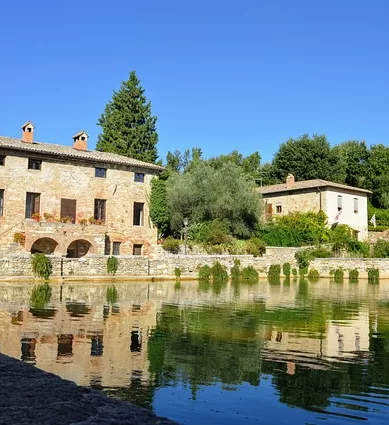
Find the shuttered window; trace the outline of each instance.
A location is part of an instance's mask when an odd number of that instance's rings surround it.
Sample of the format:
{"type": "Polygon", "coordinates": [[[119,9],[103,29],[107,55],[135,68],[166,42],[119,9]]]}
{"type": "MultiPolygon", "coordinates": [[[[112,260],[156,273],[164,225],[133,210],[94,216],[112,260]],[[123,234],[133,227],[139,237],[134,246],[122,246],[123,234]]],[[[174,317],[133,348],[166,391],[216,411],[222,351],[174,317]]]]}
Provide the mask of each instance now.
{"type": "Polygon", "coordinates": [[[145,177],[144,173],[135,173],[134,176],[134,180],[135,182],[139,182],[143,183],[144,181],[144,177],[145,177]]]}
{"type": "Polygon", "coordinates": [[[65,219],[69,218],[73,224],[74,222],[75,224],[76,212],[76,200],[74,199],[68,199],[62,198],[61,201],[61,211],[60,213],[61,219],[65,219]]]}
{"type": "Polygon", "coordinates": [[[3,216],[4,202],[4,189],[0,189],[0,216],[3,216]]]}
{"type": "Polygon", "coordinates": [[[143,226],[144,224],[144,203],[142,203],[134,202],[133,217],[133,225],[138,226],[143,226]]]}
{"type": "Polygon", "coordinates": [[[337,200],[337,205],[338,211],[341,211],[342,209],[342,196],[340,195],[338,195],[337,200]]]}
{"type": "Polygon", "coordinates": [[[94,218],[95,220],[99,220],[103,222],[105,222],[106,216],[106,200],[100,199],[95,199],[94,210],[94,218]]]}
{"type": "Polygon", "coordinates": [[[354,213],[358,213],[358,198],[354,198],[354,213]]]}
{"type": "Polygon", "coordinates": [[[27,192],[26,197],[26,206],[25,217],[27,218],[31,218],[33,214],[37,213],[37,215],[40,211],[40,193],[35,193],[27,192]]]}

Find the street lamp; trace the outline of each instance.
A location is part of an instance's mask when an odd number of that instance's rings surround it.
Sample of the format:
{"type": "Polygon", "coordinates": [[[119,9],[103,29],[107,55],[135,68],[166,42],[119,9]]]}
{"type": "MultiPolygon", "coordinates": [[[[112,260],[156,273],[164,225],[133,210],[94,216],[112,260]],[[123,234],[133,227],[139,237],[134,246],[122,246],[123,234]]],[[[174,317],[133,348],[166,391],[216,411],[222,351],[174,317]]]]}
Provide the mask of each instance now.
{"type": "Polygon", "coordinates": [[[187,252],[187,242],[188,226],[188,218],[184,218],[183,222],[184,226],[184,239],[185,243],[184,247],[184,253],[186,256],[187,252]]]}

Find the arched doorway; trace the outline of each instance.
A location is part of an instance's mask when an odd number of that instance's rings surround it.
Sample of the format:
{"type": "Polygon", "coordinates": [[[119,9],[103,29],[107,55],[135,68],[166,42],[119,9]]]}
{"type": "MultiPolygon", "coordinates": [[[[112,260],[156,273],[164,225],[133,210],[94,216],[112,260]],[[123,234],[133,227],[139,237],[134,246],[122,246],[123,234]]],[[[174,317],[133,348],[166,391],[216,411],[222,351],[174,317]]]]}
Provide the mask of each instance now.
{"type": "Polygon", "coordinates": [[[52,254],[53,254],[58,244],[56,241],[50,238],[41,238],[36,240],[33,244],[31,248],[31,253],[33,254],[38,253],[42,253],[47,255],[52,254]]]}
{"type": "Polygon", "coordinates": [[[66,258],[79,258],[86,255],[88,253],[92,246],[90,242],[86,240],[79,240],[74,241],[68,246],[66,258]]]}

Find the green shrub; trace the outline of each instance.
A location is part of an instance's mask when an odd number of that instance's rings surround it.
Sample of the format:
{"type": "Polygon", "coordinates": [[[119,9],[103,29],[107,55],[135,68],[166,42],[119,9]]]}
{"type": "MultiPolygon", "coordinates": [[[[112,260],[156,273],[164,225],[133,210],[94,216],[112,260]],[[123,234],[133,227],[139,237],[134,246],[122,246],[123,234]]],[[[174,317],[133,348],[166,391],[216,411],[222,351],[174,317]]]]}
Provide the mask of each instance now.
{"type": "Polygon", "coordinates": [[[266,253],[266,245],[264,241],[258,238],[252,238],[246,242],[246,250],[247,254],[251,254],[255,257],[263,256],[264,253],[266,253]]]}
{"type": "Polygon", "coordinates": [[[232,241],[225,245],[225,248],[227,252],[231,255],[242,255],[246,254],[246,241],[242,240],[234,239],[232,241]]]}
{"type": "Polygon", "coordinates": [[[289,262],[285,262],[287,263],[284,263],[282,267],[283,275],[287,277],[289,277],[291,273],[291,266],[289,262]]]}
{"type": "Polygon", "coordinates": [[[320,277],[320,276],[319,272],[315,269],[310,269],[307,276],[309,280],[314,281],[318,281],[320,277]]]}
{"type": "Polygon", "coordinates": [[[108,287],[106,293],[106,301],[110,304],[112,305],[116,303],[118,299],[118,293],[116,288],[115,285],[111,285],[113,286],[108,287]]]}
{"type": "Polygon", "coordinates": [[[210,266],[206,265],[199,267],[198,275],[198,279],[201,280],[209,280],[211,275],[211,270],[210,266]]]}
{"type": "Polygon", "coordinates": [[[231,268],[230,273],[231,279],[235,281],[240,279],[241,275],[240,266],[240,262],[239,258],[234,260],[234,264],[231,268]]]}
{"type": "Polygon", "coordinates": [[[49,302],[51,298],[52,290],[50,286],[49,286],[47,282],[44,283],[33,287],[30,299],[30,303],[32,308],[41,309],[45,308],[46,306],[49,302]]]}
{"type": "MultiPolygon", "coordinates": [[[[295,258],[297,262],[298,267],[300,271],[300,275],[302,275],[301,272],[307,270],[309,265],[311,261],[313,258],[311,254],[311,250],[309,249],[304,249],[306,250],[301,250],[296,252],[295,254],[295,258]]],[[[307,271],[304,273],[305,275],[307,271]]]]}
{"type": "Polygon", "coordinates": [[[165,250],[171,253],[176,254],[178,253],[180,245],[180,241],[170,236],[169,236],[163,241],[162,248],[165,250]]]}
{"type": "Polygon", "coordinates": [[[343,283],[344,275],[344,271],[340,268],[339,268],[335,270],[334,275],[334,281],[337,283],[343,283]]]}
{"type": "Polygon", "coordinates": [[[225,244],[229,243],[233,239],[230,233],[227,223],[219,219],[214,220],[195,224],[191,226],[190,231],[190,238],[195,241],[203,243],[209,245],[216,245],[225,244]]]}
{"type": "Polygon", "coordinates": [[[368,273],[368,282],[374,284],[378,284],[379,282],[379,269],[372,268],[368,268],[370,269],[367,269],[368,273]]]}
{"type": "Polygon", "coordinates": [[[256,269],[252,266],[248,266],[244,268],[243,269],[241,273],[241,278],[245,280],[259,281],[259,275],[256,269]]]}
{"type": "Polygon", "coordinates": [[[217,281],[218,282],[226,282],[228,279],[228,273],[226,267],[221,264],[220,262],[216,261],[212,266],[210,270],[211,276],[213,280],[213,282],[217,281]]]}
{"type": "Polygon", "coordinates": [[[376,258],[388,258],[389,256],[389,241],[381,239],[380,239],[374,244],[373,249],[373,257],[376,258]]]}
{"type": "Polygon", "coordinates": [[[118,259],[114,256],[110,256],[107,260],[107,270],[108,274],[110,274],[115,275],[118,269],[118,259]]]}
{"type": "Polygon", "coordinates": [[[358,270],[354,269],[353,269],[349,271],[349,280],[351,283],[355,283],[358,282],[359,274],[358,270]]]}
{"type": "Polygon", "coordinates": [[[52,273],[52,265],[51,261],[45,254],[41,253],[37,253],[32,255],[31,262],[32,270],[34,275],[41,278],[45,280],[48,280],[52,273]]]}
{"type": "Polygon", "coordinates": [[[181,269],[178,267],[177,266],[174,270],[174,273],[177,280],[179,280],[181,277],[181,269]]]}
{"type": "Polygon", "coordinates": [[[291,269],[292,275],[296,277],[298,274],[297,268],[295,267],[294,267],[291,269]]]}
{"type": "Polygon", "coordinates": [[[314,258],[330,258],[332,255],[331,251],[327,249],[323,248],[319,248],[311,250],[311,256],[314,258]]]}
{"type": "Polygon", "coordinates": [[[268,281],[273,284],[279,284],[280,282],[280,280],[281,266],[277,264],[274,264],[270,266],[268,272],[268,281]]]}
{"type": "Polygon", "coordinates": [[[225,245],[217,245],[205,244],[204,247],[205,250],[208,254],[213,255],[222,255],[225,249],[225,245]]]}

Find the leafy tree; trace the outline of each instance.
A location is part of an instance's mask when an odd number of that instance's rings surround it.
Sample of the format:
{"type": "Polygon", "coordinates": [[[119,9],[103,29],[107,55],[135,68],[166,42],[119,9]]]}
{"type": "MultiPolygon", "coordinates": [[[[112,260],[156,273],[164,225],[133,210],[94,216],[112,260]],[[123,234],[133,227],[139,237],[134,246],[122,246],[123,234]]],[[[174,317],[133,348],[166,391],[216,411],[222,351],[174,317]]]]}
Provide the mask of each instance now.
{"type": "Polygon", "coordinates": [[[342,163],[346,174],[345,179],[345,183],[351,186],[365,188],[368,183],[367,180],[367,170],[369,155],[369,150],[364,141],[354,141],[348,141],[334,147],[333,151],[342,163]]]}
{"type": "Polygon", "coordinates": [[[368,189],[373,190],[372,203],[375,207],[389,208],[389,203],[389,148],[381,144],[371,146],[370,153],[367,165],[367,171],[368,189]]]}
{"type": "Polygon", "coordinates": [[[163,235],[168,231],[169,227],[169,217],[167,201],[166,190],[166,180],[162,179],[153,178],[151,182],[150,207],[150,217],[153,223],[158,229],[159,233],[163,235]]]}
{"type": "Polygon", "coordinates": [[[253,181],[242,175],[240,167],[230,162],[223,164],[220,168],[215,170],[212,166],[203,161],[199,161],[182,175],[178,174],[171,175],[167,181],[167,197],[171,228],[176,232],[181,232],[183,225],[183,219],[188,218],[190,224],[208,222],[218,219],[226,223],[230,232],[235,236],[247,238],[258,228],[261,214],[261,201],[260,194],[252,189],[256,186],[253,181]]]}
{"type": "Polygon", "coordinates": [[[281,145],[273,160],[275,177],[281,181],[285,181],[286,176],[290,173],[294,175],[297,181],[315,179],[321,179],[339,182],[344,182],[345,178],[345,171],[339,158],[331,148],[326,136],[322,135],[314,135],[310,137],[306,134],[296,139],[290,139],[281,145]]]}
{"type": "Polygon", "coordinates": [[[139,80],[133,70],[128,80],[122,83],[118,92],[114,91],[112,99],[106,106],[105,111],[98,120],[98,125],[102,126],[102,132],[98,137],[98,141],[96,147],[97,151],[111,152],[148,162],[155,162],[157,158],[157,146],[158,136],[156,130],[156,122],[157,118],[151,115],[151,103],[147,101],[139,80]]]}

